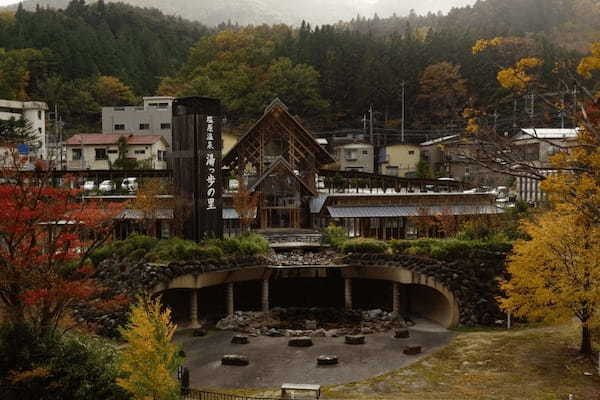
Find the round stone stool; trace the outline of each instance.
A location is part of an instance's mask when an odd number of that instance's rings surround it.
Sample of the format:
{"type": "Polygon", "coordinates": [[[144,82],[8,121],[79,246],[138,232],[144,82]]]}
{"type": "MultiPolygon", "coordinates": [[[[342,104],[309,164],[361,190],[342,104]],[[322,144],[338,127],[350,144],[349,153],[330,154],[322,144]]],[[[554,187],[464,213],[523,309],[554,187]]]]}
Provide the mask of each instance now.
{"type": "Polygon", "coordinates": [[[248,337],[243,335],[234,335],[231,340],[231,343],[234,344],[248,344],[249,342],[248,337]]]}
{"type": "Polygon", "coordinates": [[[405,339],[410,337],[410,332],[406,329],[399,329],[395,331],[394,336],[395,338],[400,339],[405,339]]]}
{"type": "Polygon", "coordinates": [[[363,335],[349,335],[345,336],[345,342],[346,344],[357,345],[365,344],[365,336],[363,335]]]}
{"type": "Polygon", "coordinates": [[[298,338],[293,338],[288,341],[288,346],[295,347],[309,347],[313,345],[313,340],[309,337],[296,337],[298,338]]]}
{"type": "Polygon", "coordinates": [[[222,365],[239,366],[246,366],[250,363],[248,357],[241,355],[224,355],[222,358],[221,363],[222,365]]]}
{"type": "Polygon", "coordinates": [[[416,345],[412,346],[408,346],[404,348],[403,353],[406,355],[416,355],[421,353],[422,351],[422,347],[419,345],[416,345]]]}
{"type": "Polygon", "coordinates": [[[322,355],[317,358],[317,365],[321,366],[334,365],[338,364],[338,358],[337,356],[327,355],[322,355]]]}

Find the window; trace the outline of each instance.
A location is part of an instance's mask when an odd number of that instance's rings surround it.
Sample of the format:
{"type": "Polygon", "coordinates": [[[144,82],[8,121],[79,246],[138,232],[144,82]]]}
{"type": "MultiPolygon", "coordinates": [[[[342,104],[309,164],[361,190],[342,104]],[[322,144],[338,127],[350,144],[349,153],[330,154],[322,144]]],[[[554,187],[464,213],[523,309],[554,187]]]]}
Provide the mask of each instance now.
{"type": "Polygon", "coordinates": [[[157,157],[158,161],[166,161],[166,151],[164,151],[158,150],[157,155],[157,157]]]}
{"type": "Polygon", "coordinates": [[[42,118],[42,111],[40,110],[38,110],[38,120],[41,120],[42,118]]]}
{"type": "Polygon", "coordinates": [[[388,166],[386,169],[386,175],[393,176],[398,176],[398,172],[399,168],[396,166],[391,166],[393,167],[388,166]]]}
{"type": "Polygon", "coordinates": [[[145,154],[145,150],[136,150],[135,149],[134,154],[145,154]]]}
{"type": "Polygon", "coordinates": [[[108,158],[107,155],[106,149],[102,148],[96,148],[95,151],[95,159],[98,160],[105,160],[108,158]]]}
{"type": "Polygon", "coordinates": [[[171,129],[171,123],[161,123],[160,125],[160,129],[171,129]]]}
{"type": "Polygon", "coordinates": [[[72,149],[72,160],[76,161],[82,159],[82,149],[72,149]]]}
{"type": "Polygon", "coordinates": [[[364,155],[368,155],[368,150],[363,150],[362,153],[364,155]]]}
{"type": "Polygon", "coordinates": [[[118,154],[118,150],[112,149],[110,150],[108,150],[107,153],[110,154],[118,154]]]}
{"type": "Polygon", "coordinates": [[[150,124],[148,123],[140,123],[139,126],[139,130],[146,130],[150,129],[150,124]]]}
{"type": "Polygon", "coordinates": [[[356,150],[348,149],[346,149],[345,152],[345,157],[346,161],[353,161],[357,160],[357,155],[356,150]]]}
{"type": "Polygon", "coordinates": [[[114,130],[116,131],[120,131],[125,130],[125,124],[114,124],[114,130]]]}
{"type": "Polygon", "coordinates": [[[415,153],[415,151],[413,150],[411,150],[407,153],[410,155],[414,155],[415,153]]]}

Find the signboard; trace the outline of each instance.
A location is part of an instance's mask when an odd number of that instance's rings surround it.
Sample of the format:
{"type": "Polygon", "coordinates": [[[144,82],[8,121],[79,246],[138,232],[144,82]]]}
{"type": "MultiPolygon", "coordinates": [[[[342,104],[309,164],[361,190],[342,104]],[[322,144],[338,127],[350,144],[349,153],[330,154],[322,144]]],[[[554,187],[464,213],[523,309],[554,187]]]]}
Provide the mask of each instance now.
{"type": "Polygon", "coordinates": [[[222,197],[221,156],[222,150],[221,127],[221,106],[219,100],[205,97],[188,97],[174,100],[173,104],[171,165],[175,182],[181,196],[189,200],[191,210],[190,215],[184,229],[186,238],[192,240],[201,241],[207,238],[221,238],[223,231],[222,208],[223,204],[222,197]]]}

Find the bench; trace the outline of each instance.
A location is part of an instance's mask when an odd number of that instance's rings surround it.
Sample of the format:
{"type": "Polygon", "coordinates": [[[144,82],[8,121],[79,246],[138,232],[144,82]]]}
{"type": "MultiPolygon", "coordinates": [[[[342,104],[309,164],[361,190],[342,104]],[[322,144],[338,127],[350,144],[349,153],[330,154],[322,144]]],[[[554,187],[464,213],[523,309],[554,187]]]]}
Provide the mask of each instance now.
{"type": "Polygon", "coordinates": [[[286,383],[281,386],[281,399],[320,399],[320,385],[308,384],[294,384],[286,383]]]}

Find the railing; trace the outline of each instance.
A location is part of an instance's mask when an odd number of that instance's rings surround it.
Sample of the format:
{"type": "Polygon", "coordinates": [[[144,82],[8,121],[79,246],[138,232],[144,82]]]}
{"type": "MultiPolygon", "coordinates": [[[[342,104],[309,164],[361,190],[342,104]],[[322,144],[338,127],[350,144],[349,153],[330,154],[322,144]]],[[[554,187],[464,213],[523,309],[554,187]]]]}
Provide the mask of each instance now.
{"type": "Polygon", "coordinates": [[[183,394],[182,398],[185,400],[282,400],[277,397],[257,397],[243,396],[225,393],[204,391],[192,389],[187,389],[183,394]]]}

